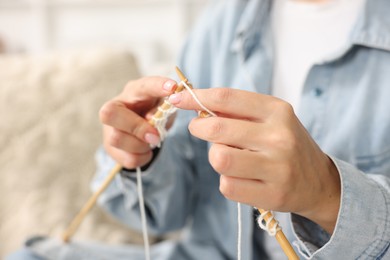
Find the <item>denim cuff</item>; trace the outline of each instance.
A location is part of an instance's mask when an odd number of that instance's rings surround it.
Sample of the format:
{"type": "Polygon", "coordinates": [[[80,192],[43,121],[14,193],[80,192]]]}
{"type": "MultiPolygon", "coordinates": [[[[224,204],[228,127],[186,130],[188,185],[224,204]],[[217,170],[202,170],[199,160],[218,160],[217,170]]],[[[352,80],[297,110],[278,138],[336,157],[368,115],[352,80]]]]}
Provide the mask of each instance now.
{"type": "MultiPolygon", "coordinates": [[[[160,148],[156,148],[152,150],[153,154],[153,156],[150,162],[145,165],[141,167],[141,172],[142,172],[144,176],[145,174],[146,176],[149,171],[148,170],[154,162],[158,156],[159,152],[160,152],[160,148]]],[[[122,177],[131,179],[132,180],[136,180],[136,169],[128,169],[123,167],[120,173],[121,173],[122,177]]]]}
{"type": "Polygon", "coordinates": [[[330,234],[325,231],[321,226],[304,217],[295,214],[291,214],[291,219],[293,226],[295,232],[300,241],[295,244],[299,250],[301,254],[308,256],[312,255],[316,251],[320,248],[324,246],[330,239],[330,234]]]}
{"type": "Polygon", "coordinates": [[[331,158],[338,169],[341,181],[341,198],[340,207],[335,228],[329,239],[327,238],[326,233],[322,228],[310,221],[301,217],[293,216],[294,230],[299,240],[296,245],[304,257],[308,259],[316,258],[321,259],[373,259],[384,255],[389,246],[390,236],[390,212],[389,205],[390,197],[388,187],[388,180],[384,177],[376,176],[365,174],[352,165],[334,158],[331,158]]]}

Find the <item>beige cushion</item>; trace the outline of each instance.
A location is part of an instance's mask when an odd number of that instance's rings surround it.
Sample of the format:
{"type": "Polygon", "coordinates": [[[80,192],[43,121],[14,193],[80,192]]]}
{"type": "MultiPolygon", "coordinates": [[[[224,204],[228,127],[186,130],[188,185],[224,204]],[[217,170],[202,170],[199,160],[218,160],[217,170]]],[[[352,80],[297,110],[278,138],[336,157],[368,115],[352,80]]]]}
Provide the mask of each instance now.
{"type": "MultiPolygon", "coordinates": [[[[90,195],[89,183],[95,170],[94,154],[101,141],[101,128],[98,117],[99,108],[105,101],[119,93],[127,81],[138,77],[138,72],[133,55],[123,51],[101,50],[91,50],[63,53],[54,53],[36,57],[22,55],[12,56],[0,56],[0,217],[0,257],[19,248],[27,237],[39,234],[59,237],[70,221],[90,195]]],[[[130,242],[134,240],[133,233],[103,214],[101,210],[95,208],[82,225],[75,238],[102,241],[110,243],[130,242]]]]}

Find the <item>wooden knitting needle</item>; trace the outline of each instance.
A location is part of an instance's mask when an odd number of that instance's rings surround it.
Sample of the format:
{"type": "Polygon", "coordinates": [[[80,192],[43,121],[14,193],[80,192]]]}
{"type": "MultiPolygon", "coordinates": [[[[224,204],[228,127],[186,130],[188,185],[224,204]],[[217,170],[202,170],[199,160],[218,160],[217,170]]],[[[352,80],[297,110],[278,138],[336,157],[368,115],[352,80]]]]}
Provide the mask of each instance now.
{"type": "MultiPolygon", "coordinates": [[[[160,109],[158,109],[152,118],[149,122],[152,126],[156,126],[154,124],[153,118],[159,119],[163,116],[163,112],[161,111],[165,111],[171,108],[172,106],[171,104],[167,102],[163,102],[160,106],[160,109]]],[[[176,93],[180,92],[184,90],[184,86],[182,84],[178,84],[173,92],[176,93]]],[[[183,81],[192,88],[192,85],[187,81],[189,80],[185,78],[183,81]]],[[[175,67],[177,73],[179,74],[180,69],[179,71],[178,67],[175,67]]],[[[181,75],[184,75],[181,73],[180,71],[181,75]]]]}
{"type": "Polygon", "coordinates": [[[108,186],[112,181],[116,175],[122,168],[119,164],[118,164],[113,167],[113,168],[108,175],[101,186],[89,199],[76,216],[72,221],[68,227],[63,234],[62,237],[63,242],[67,243],[69,242],[71,237],[75,233],[82,222],[86,216],[90,211],[96,203],[96,202],[98,198],[101,194],[108,186]]]}
{"type": "MultiPolygon", "coordinates": [[[[113,180],[116,175],[122,168],[121,164],[116,164],[110,172],[99,188],[88,200],[76,216],[71,222],[63,234],[62,239],[65,243],[69,242],[71,238],[77,230],[88,213],[89,213],[96,203],[98,198],[104,191],[113,180]]],[[[169,110],[172,105],[164,101],[157,110],[152,118],[149,122],[152,126],[156,126],[154,124],[153,118],[160,119],[163,115],[163,111],[169,110]]],[[[182,84],[179,84],[173,92],[177,93],[181,91],[185,88],[182,84]]],[[[184,79],[183,81],[188,85],[192,87],[188,80],[184,79]]],[[[176,67],[176,71],[179,73],[180,70],[176,67]]],[[[181,73],[180,71],[180,75],[184,75],[181,73]]]]}
{"type": "MultiPolygon", "coordinates": [[[[298,256],[292,247],[290,243],[283,232],[281,228],[276,232],[275,237],[285,254],[288,258],[290,260],[299,260],[298,256]]],[[[268,211],[268,212],[264,217],[264,221],[268,222],[270,218],[271,220],[269,225],[272,227],[276,227],[278,225],[277,221],[273,217],[272,213],[268,211]]],[[[267,211],[263,209],[258,209],[261,215],[262,214],[267,211]]]]}
{"type": "MultiPolygon", "coordinates": [[[[191,83],[189,83],[187,78],[181,70],[176,66],[175,68],[176,72],[179,77],[181,81],[185,83],[192,89],[193,87],[191,83]]],[[[211,115],[206,111],[198,111],[198,116],[202,118],[210,117],[211,115]]]]}
{"type": "MultiPolygon", "coordinates": [[[[294,250],[286,237],[281,229],[279,229],[275,235],[275,237],[280,245],[282,249],[288,258],[290,260],[299,260],[299,258],[294,250]]],[[[278,224],[274,218],[272,218],[272,214],[273,213],[269,212],[264,216],[265,221],[268,221],[271,217],[272,219],[270,222],[271,227],[277,227],[274,225],[278,225],[278,224]]],[[[186,77],[178,67],[176,67],[176,71],[182,81],[187,82],[189,81],[186,77]]],[[[199,114],[200,117],[209,117],[210,115],[208,112],[204,111],[200,111],[199,114]]],[[[258,209],[258,210],[261,214],[265,212],[265,210],[263,209],[258,209]]]]}

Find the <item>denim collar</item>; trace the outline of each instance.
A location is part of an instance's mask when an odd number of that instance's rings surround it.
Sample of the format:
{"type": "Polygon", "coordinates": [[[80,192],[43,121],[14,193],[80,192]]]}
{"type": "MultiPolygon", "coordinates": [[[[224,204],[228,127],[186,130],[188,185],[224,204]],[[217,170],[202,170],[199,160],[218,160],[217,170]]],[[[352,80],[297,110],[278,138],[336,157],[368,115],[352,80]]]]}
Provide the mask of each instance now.
{"type": "Polygon", "coordinates": [[[366,0],[365,6],[361,13],[353,30],[351,36],[351,44],[361,45],[373,48],[382,49],[390,52],[390,5],[389,0],[366,0]]]}
{"type": "Polygon", "coordinates": [[[244,1],[248,2],[248,3],[242,14],[241,18],[236,29],[235,36],[231,49],[234,52],[238,52],[242,51],[242,53],[245,59],[249,56],[251,52],[260,42],[263,36],[266,35],[266,31],[268,31],[270,9],[271,7],[271,0],[237,0],[240,1],[244,1]]]}
{"type": "MultiPolygon", "coordinates": [[[[390,7],[389,0],[366,0],[365,6],[359,16],[350,36],[350,45],[345,51],[354,45],[361,45],[373,48],[383,49],[390,52],[390,7]]],[[[265,36],[269,34],[270,10],[272,4],[272,0],[236,0],[239,1],[244,1],[248,2],[247,6],[244,10],[236,31],[234,40],[231,49],[234,52],[242,52],[244,58],[246,59],[257,46],[265,41],[270,40],[265,36]]]]}

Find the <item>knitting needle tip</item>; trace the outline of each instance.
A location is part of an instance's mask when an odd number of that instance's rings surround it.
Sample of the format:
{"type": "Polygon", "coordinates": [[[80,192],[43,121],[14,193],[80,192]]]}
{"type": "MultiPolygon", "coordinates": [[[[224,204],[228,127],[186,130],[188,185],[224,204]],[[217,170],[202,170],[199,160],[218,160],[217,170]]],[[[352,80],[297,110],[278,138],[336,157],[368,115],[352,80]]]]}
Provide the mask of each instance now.
{"type": "Polygon", "coordinates": [[[176,66],[175,68],[176,72],[179,77],[181,81],[183,81],[187,83],[188,81],[188,80],[180,69],[176,66]]]}

